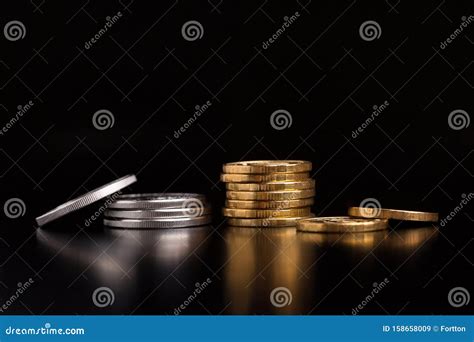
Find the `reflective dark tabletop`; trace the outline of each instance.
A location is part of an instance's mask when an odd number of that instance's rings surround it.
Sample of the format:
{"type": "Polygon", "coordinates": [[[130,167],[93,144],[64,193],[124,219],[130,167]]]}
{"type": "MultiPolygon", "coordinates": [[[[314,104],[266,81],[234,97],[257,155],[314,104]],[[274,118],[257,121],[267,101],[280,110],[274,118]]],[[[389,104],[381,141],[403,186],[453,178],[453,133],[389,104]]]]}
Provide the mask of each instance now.
{"type": "MultiPolygon", "coordinates": [[[[212,226],[179,229],[137,230],[110,229],[99,225],[90,229],[63,229],[68,221],[60,223],[59,229],[38,229],[22,240],[16,236],[16,240],[25,242],[18,246],[8,245],[8,239],[3,239],[1,276],[3,301],[7,302],[12,295],[31,278],[32,282],[15,300],[11,300],[3,313],[14,314],[310,314],[469,314],[470,306],[455,308],[448,301],[448,292],[457,285],[468,288],[472,272],[470,242],[472,237],[456,233],[451,236],[449,231],[433,225],[391,224],[391,230],[356,234],[325,234],[297,232],[295,228],[262,229],[226,226],[225,220],[212,226]]],[[[19,233],[18,227],[5,226],[12,236],[19,233]]]]}

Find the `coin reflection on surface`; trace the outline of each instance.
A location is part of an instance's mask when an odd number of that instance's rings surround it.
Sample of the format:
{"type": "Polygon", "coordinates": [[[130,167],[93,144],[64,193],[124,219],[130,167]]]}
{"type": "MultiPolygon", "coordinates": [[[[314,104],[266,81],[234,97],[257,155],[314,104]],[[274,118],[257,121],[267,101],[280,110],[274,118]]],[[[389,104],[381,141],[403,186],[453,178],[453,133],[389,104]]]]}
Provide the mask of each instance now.
{"type": "MultiPolygon", "coordinates": [[[[147,297],[159,286],[162,293],[180,292],[182,288],[176,288],[176,282],[167,282],[173,272],[198,248],[206,248],[205,240],[212,231],[209,226],[181,229],[137,230],[106,230],[97,233],[81,231],[77,232],[64,232],[37,230],[36,235],[38,246],[38,251],[45,254],[52,262],[53,272],[61,275],[65,281],[64,288],[70,288],[76,285],[91,287],[77,295],[77,304],[80,308],[84,306],[93,307],[90,296],[94,289],[100,286],[105,286],[114,290],[116,300],[114,305],[103,309],[109,312],[131,313],[145,299],[152,302],[159,300],[161,310],[167,309],[171,312],[172,308],[179,303],[169,296],[163,298],[147,297]]],[[[184,284],[194,284],[199,277],[201,262],[190,260],[186,272],[180,273],[180,281],[184,284]]]]}
{"type": "MultiPolygon", "coordinates": [[[[304,280],[308,291],[313,291],[313,296],[307,305],[313,308],[305,313],[317,313],[320,307],[330,308],[334,313],[341,312],[341,308],[348,306],[348,302],[343,300],[340,295],[341,292],[351,292],[355,298],[364,298],[368,289],[375,282],[379,282],[387,278],[394,282],[400,279],[411,279],[410,286],[423,286],[421,274],[428,269],[428,265],[433,262],[433,248],[438,232],[436,227],[408,227],[403,229],[358,233],[325,234],[298,232],[296,237],[300,242],[298,266],[305,271],[309,278],[304,280]]],[[[359,304],[355,300],[352,306],[359,304]]]]}
{"type": "Polygon", "coordinates": [[[355,233],[350,232],[346,233],[332,233],[328,234],[324,233],[316,233],[298,232],[298,237],[302,242],[315,244],[316,246],[325,247],[330,247],[336,245],[336,244],[353,248],[363,250],[370,250],[388,236],[388,232],[384,230],[382,231],[355,233]]]}
{"type": "Polygon", "coordinates": [[[437,237],[439,233],[437,227],[431,226],[429,227],[420,227],[399,229],[397,230],[354,233],[350,232],[346,233],[335,233],[331,234],[298,232],[298,239],[306,243],[312,243],[320,247],[344,246],[349,247],[353,250],[370,251],[374,249],[388,249],[392,251],[397,251],[410,250],[419,246],[437,237]]]}
{"type": "Polygon", "coordinates": [[[224,272],[226,301],[231,303],[226,311],[231,314],[242,314],[261,313],[284,314],[300,313],[302,304],[304,290],[300,285],[299,279],[301,272],[298,267],[298,247],[295,228],[274,228],[232,227],[228,226],[223,233],[227,244],[227,264],[224,272]],[[282,302],[278,302],[276,298],[277,306],[273,305],[270,297],[272,292],[275,288],[287,288],[288,292],[282,302]]]}
{"type": "Polygon", "coordinates": [[[406,250],[411,250],[431,241],[433,241],[438,237],[439,233],[437,227],[433,226],[428,226],[426,227],[420,227],[412,228],[400,229],[395,232],[398,234],[392,234],[388,243],[393,249],[406,250]]]}

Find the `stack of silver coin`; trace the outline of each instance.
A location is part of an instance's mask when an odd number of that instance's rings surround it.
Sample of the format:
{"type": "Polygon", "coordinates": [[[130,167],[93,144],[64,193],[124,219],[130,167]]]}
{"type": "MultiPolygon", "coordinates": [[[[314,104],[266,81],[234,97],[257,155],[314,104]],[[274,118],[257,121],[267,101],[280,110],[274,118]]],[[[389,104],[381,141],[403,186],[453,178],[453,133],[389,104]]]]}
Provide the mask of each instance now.
{"type": "Polygon", "coordinates": [[[114,202],[110,204],[104,214],[104,225],[113,228],[141,229],[154,228],[180,228],[206,225],[212,222],[211,209],[204,195],[193,193],[148,193],[144,194],[130,194],[118,196],[114,202]]]}

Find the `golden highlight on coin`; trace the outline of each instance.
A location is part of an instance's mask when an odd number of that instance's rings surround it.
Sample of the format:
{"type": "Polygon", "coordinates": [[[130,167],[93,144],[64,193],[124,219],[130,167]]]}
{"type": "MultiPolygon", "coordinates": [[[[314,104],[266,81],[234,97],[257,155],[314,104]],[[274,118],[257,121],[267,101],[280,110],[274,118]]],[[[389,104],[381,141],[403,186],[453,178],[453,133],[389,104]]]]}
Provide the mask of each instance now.
{"type": "Polygon", "coordinates": [[[367,232],[388,229],[388,219],[377,219],[355,218],[344,216],[339,217],[335,216],[336,217],[318,217],[299,220],[296,223],[297,230],[305,232],[324,233],[345,233],[349,232],[353,233],[362,232],[367,232]]]}
{"type": "Polygon", "coordinates": [[[226,200],[225,205],[227,208],[250,209],[284,209],[295,208],[308,207],[314,204],[314,198],[305,198],[303,199],[288,200],[276,201],[257,201],[235,200],[226,200]]]}
{"type": "Polygon", "coordinates": [[[283,217],[287,218],[296,217],[308,216],[311,212],[310,207],[304,208],[278,209],[247,209],[225,208],[223,210],[223,215],[228,217],[243,218],[264,218],[283,217]]]}
{"type": "Polygon", "coordinates": [[[377,208],[355,207],[350,207],[348,210],[348,215],[354,217],[372,218],[389,219],[405,221],[414,221],[433,222],[437,222],[439,217],[439,213],[402,210],[391,209],[377,208]]]}
{"type": "Polygon", "coordinates": [[[280,173],[258,174],[237,174],[225,173],[221,174],[220,180],[224,182],[237,183],[257,183],[262,182],[285,181],[296,181],[307,180],[310,176],[308,172],[303,172],[299,173],[280,173]]]}
{"type": "Polygon", "coordinates": [[[310,172],[312,168],[311,162],[299,160],[257,160],[253,161],[243,161],[224,164],[221,180],[226,183],[226,202],[222,214],[228,218],[228,224],[232,226],[249,227],[288,227],[295,226],[296,220],[305,217],[312,217],[311,207],[314,203],[315,181],[310,178],[310,172]]]}
{"type": "Polygon", "coordinates": [[[286,173],[309,172],[312,168],[311,162],[307,161],[297,160],[257,160],[253,161],[244,161],[229,163],[223,165],[223,172],[231,174],[253,174],[282,173],[286,173]]]}
{"type": "Polygon", "coordinates": [[[315,195],[315,191],[312,189],[307,189],[305,190],[295,190],[281,191],[255,192],[233,191],[227,191],[226,195],[228,199],[239,200],[289,200],[305,198],[309,198],[315,195]]]}
{"type": "Polygon", "coordinates": [[[275,182],[253,183],[226,183],[226,189],[230,191],[273,191],[290,190],[313,189],[315,186],[315,181],[311,179],[300,181],[285,181],[275,182]]]}
{"type": "Polygon", "coordinates": [[[268,227],[294,227],[299,220],[307,218],[308,217],[295,217],[289,218],[281,217],[283,218],[277,217],[272,218],[259,219],[241,218],[228,218],[227,221],[228,225],[232,226],[247,227],[259,227],[263,228],[268,227]]]}

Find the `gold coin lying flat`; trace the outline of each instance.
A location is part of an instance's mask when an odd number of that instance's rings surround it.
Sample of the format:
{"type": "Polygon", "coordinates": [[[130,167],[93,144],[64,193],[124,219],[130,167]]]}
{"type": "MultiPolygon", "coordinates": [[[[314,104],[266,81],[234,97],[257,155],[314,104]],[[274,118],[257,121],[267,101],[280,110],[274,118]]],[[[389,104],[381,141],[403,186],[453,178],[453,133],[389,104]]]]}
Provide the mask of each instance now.
{"type": "Polygon", "coordinates": [[[360,232],[366,232],[387,229],[388,227],[388,219],[371,219],[363,218],[341,217],[316,217],[297,221],[297,230],[306,232],[327,233],[345,233],[349,232],[353,233],[360,232]]]}
{"type": "Polygon", "coordinates": [[[245,209],[227,208],[223,208],[223,215],[228,217],[243,218],[266,218],[283,217],[287,218],[296,217],[308,216],[311,212],[311,208],[307,207],[305,208],[279,209],[245,209]]]}
{"type": "Polygon", "coordinates": [[[296,181],[309,180],[310,178],[309,172],[302,172],[298,173],[281,173],[259,174],[238,174],[224,173],[220,175],[220,180],[224,182],[235,183],[257,183],[262,182],[285,181],[296,181]]]}
{"type": "Polygon", "coordinates": [[[299,181],[276,182],[254,183],[226,183],[226,189],[232,191],[274,191],[289,190],[312,189],[315,187],[315,181],[311,179],[307,179],[309,180],[299,181]]]}
{"type": "Polygon", "coordinates": [[[428,212],[413,211],[401,210],[389,209],[377,208],[355,207],[350,207],[348,210],[348,215],[354,217],[372,218],[389,219],[399,220],[406,221],[415,221],[434,222],[438,222],[438,213],[428,212]]]}
{"type": "Polygon", "coordinates": [[[314,189],[308,189],[304,190],[299,190],[279,191],[259,192],[231,191],[227,191],[226,194],[227,199],[238,200],[264,200],[268,201],[277,200],[290,200],[314,197],[315,193],[314,189]]]}
{"type": "Polygon", "coordinates": [[[314,204],[314,198],[306,198],[302,199],[289,200],[273,201],[267,201],[233,200],[226,200],[225,206],[229,208],[248,209],[279,209],[298,208],[310,206],[314,204]]]}
{"type": "Polygon", "coordinates": [[[311,171],[312,167],[312,163],[308,161],[296,160],[257,160],[253,161],[244,161],[229,163],[223,165],[223,173],[248,174],[263,174],[280,172],[285,173],[302,172],[306,172],[311,171]]]}
{"type": "Polygon", "coordinates": [[[294,227],[296,224],[296,222],[302,219],[308,218],[309,217],[304,217],[282,218],[276,217],[274,218],[259,219],[241,218],[228,218],[227,222],[229,226],[250,227],[294,227]]]}

